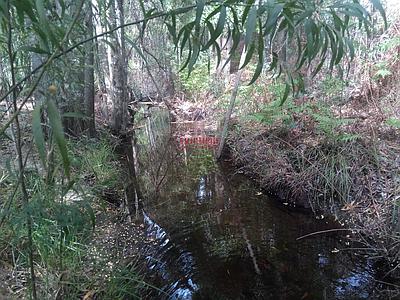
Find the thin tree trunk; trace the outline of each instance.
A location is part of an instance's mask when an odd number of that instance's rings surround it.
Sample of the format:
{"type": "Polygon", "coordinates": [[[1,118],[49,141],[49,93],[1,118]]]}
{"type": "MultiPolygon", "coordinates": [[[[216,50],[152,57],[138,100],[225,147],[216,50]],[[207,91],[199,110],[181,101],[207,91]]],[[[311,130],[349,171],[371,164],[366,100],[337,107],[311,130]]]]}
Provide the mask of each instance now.
{"type": "MultiPolygon", "coordinates": [[[[21,129],[19,119],[19,115],[17,114],[14,120],[16,137],[15,141],[17,153],[20,182],[21,183],[22,197],[25,208],[27,208],[29,204],[29,195],[26,186],[24,175],[24,166],[22,154],[22,146],[21,129]]],[[[32,219],[28,209],[26,212],[26,217],[28,236],[28,252],[30,271],[32,294],[32,299],[37,300],[36,281],[33,254],[32,222],[32,219]]],[[[16,82],[15,74],[14,61],[14,54],[12,44],[12,33],[11,20],[12,20],[9,0],[7,3],[8,21],[8,52],[10,64],[10,72],[11,74],[12,86],[15,86],[16,82]]],[[[18,111],[17,96],[17,92],[15,88],[12,93],[12,98],[14,113],[18,111]]]]}
{"type": "MultiPolygon", "coordinates": [[[[94,42],[92,41],[86,44],[85,62],[84,81],[85,86],[84,87],[85,113],[86,117],[88,118],[85,126],[88,131],[90,137],[95,137],[95,122],[94,99],[95,95],[94,86],[94,42]]],[[[87,29],[89,37],[93,37],[93,24],[92,7],[89,2],[88,12],[86,22],[87,29]]]]}
{"type": "Polygon", "coordinates": [[[123,0],[116,0],[115,6],[115,11],[111,13],[111,18],[115,18],[118,22],[118,26],[121,26],[121,29],[115,33],[115,38],[116,44],[112,63],[114,80],[112,83],[114,92],[112,93],[113,101],[112,129],[116,132],[124,131],[126,129],[128,117],[127,101],[127,66],[126,68],[127,61],[126,56],[124,20],[124,11],[123,0]]]}
{"type": "MultiPolygon", "coordinates": [[[[235,104],[239,87],[240,87],[242,74],[244,69],[240,69],[237,74],[230,100],[230,103],[225,115],[224,120],[222,131],[221,130],[220,142],[216,155],[216,159],[220,159],[221,157],[228,131],[229,124],[230,120],[235,104]]],[[[245,58],[245,47],[243,47],[240,60],[240,67],[243,63],[245,58]]]]}

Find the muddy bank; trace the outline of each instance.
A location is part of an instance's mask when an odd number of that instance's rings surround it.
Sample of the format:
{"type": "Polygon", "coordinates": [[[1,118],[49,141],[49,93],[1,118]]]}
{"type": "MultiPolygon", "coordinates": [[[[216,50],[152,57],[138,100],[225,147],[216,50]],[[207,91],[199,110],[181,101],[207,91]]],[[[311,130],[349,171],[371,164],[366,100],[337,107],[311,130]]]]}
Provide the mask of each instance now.
{"type": "Polygon", "coordinates": [[[371,256],[385,262],[387,271],[387,280],[400,279],[398,258],[400,253],[400,240],[398,236],[398,187],[400,159],[400,150],[396,141],[361,137],[349,142],[332,142],[327,139],[295,134],[294,130],[266,127],[262,129],[260,125],[236,124],[231,128],[228,140],[229,155],[236,166],[248,176],[252,178],[263,188],[276,195],[286,204],[309,209],[318,215],[332,215],[343,225],[353,229],[351,237],[361,243],[360,247],[371,256]]]}

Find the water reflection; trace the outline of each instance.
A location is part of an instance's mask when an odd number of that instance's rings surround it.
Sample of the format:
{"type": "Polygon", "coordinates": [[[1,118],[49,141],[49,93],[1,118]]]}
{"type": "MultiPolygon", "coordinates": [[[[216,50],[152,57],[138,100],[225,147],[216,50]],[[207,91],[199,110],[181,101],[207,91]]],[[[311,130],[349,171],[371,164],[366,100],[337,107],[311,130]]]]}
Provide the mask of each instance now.
{"type": "Polygon", "coordinates": [[[261,194],[252,182],[238,175],[234,175],[231,169],[216,165],[213,160],[212,149],[199,149],[194,146],[185,148],[185,153],[178,149],[174,139],[166,139],[160,147],[151,147],[151,160],[146,145],[142,144],[140,162],[142,166],[140,181],[144,187],[144,216],[146,233],[153,242],[143,248],[148,268],[159,281],[163,291],[154,297],[158,299],[368,299],[370,291],[373,287],[373,271],[371,266],[347,253],[332,253],[333,248],[340,248],[337,237],[330,235],[320,235],[297,241],[297,237],[326,228],[327,224],[321,220],[317,221],[308,216],[284,210],[268,197],[261,194]]]}

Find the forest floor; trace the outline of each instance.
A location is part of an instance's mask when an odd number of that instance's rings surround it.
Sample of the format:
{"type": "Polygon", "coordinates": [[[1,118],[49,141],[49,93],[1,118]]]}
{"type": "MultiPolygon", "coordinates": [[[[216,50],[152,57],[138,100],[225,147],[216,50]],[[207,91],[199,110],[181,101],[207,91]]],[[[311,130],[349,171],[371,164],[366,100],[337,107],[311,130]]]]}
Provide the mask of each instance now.
{"type": "MultiPolygon", "coordinates": [[[[65,197],[62,204],[57,187],[55,194],[48,198],[49,187],[44,185],[45,177],[31,134],[31,117],[32,107],[28,104],[22,111],[20,115],[24,157],[28,155],[25,169],[32,208],[32,216],[35,221],[33,232],[37,287],[40,299],[73,299],[82,298],[86,300],[107,298],[112,299],[118,298],[122,290],[137,295],[144,288],[140,268],[137,264],[139,253],[139,243],[149,243],[142,227],[129,219],[124,202],[124,185],[122,179],[127,171],[115,150],[116,139],[101,130],[98,139],[82,139],[70,138],[67,143],[70,153],[72,178],[75,182],[74,186],[80,193],[70,191],[65,197]],[[58,265],[59,232],[60,228],[57,224],[64,221],[71,222],[68,226],[71,235],[65,240],[64,267],[58,265]],[[57,215],[60,208],[67,217],[72,212],[71,218],[63,221],[57,215]],[[43,196],[38,201],[35,189],[42,189],[43,196]],[[95,214],[95,231],[91,226],[91,214],[95,214]],[[86,203],[91,206],[90,210],[85,212],[86,203]],[[74,208],[79,207],[80,215],[74,208]],[[126,276],[132,279],[126,281],[126,276]],[[84,202],[84,206],[78,207],[84,202]]],[[[20,194],[13,198],[12,193],[16,182],[12,170],[18,170],[12,131],[6,130],[10,139],[3,137],[0,141],[0,205],[2,209],[0,216],[0,299],[17,299],[26,298],[29,290],[28,285],[29,271],[27,267],[25,222],[18,222],[24,216],[25,210],[21,209],[20,194]]],[[[1,106],[0,113],[6,113],[6,107],[1,106]]],[[[1,118],[0,127],[4,122],[7,118],[1,118]]]]}

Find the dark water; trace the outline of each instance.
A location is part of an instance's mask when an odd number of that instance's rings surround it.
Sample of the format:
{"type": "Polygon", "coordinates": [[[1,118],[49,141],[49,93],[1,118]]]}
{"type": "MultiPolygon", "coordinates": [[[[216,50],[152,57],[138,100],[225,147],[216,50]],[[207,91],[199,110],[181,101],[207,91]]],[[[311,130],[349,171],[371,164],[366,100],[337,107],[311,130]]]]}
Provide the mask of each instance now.
{"type": "MultiPolygon", "coordinates": [[[[148,272],[162,291],[153,291],[151,298],[158,299],[369,299],[374,286],[373,269],[367,261],[353,256],[352,250],[341,250],[349,247],[335,234],[323,234],[299,240],[297,238],[309,233],[335,227],[324,220],[317,220],[311,215],[291,211],[262,193],[254,183],[239,174],[235,174],[229,164],[218,165],[214,162],[212,146],[197,144],[183,146],[176,142],[176,137],[157,144],[157,149],[150,149],[143,136],[138,140],[140,181],[144,189],[144,220],[146,233],[152,242],[145,245],[142,249],[148,272]]],[[[158,138],[153,136],[153,143],[158,138]]]]}

